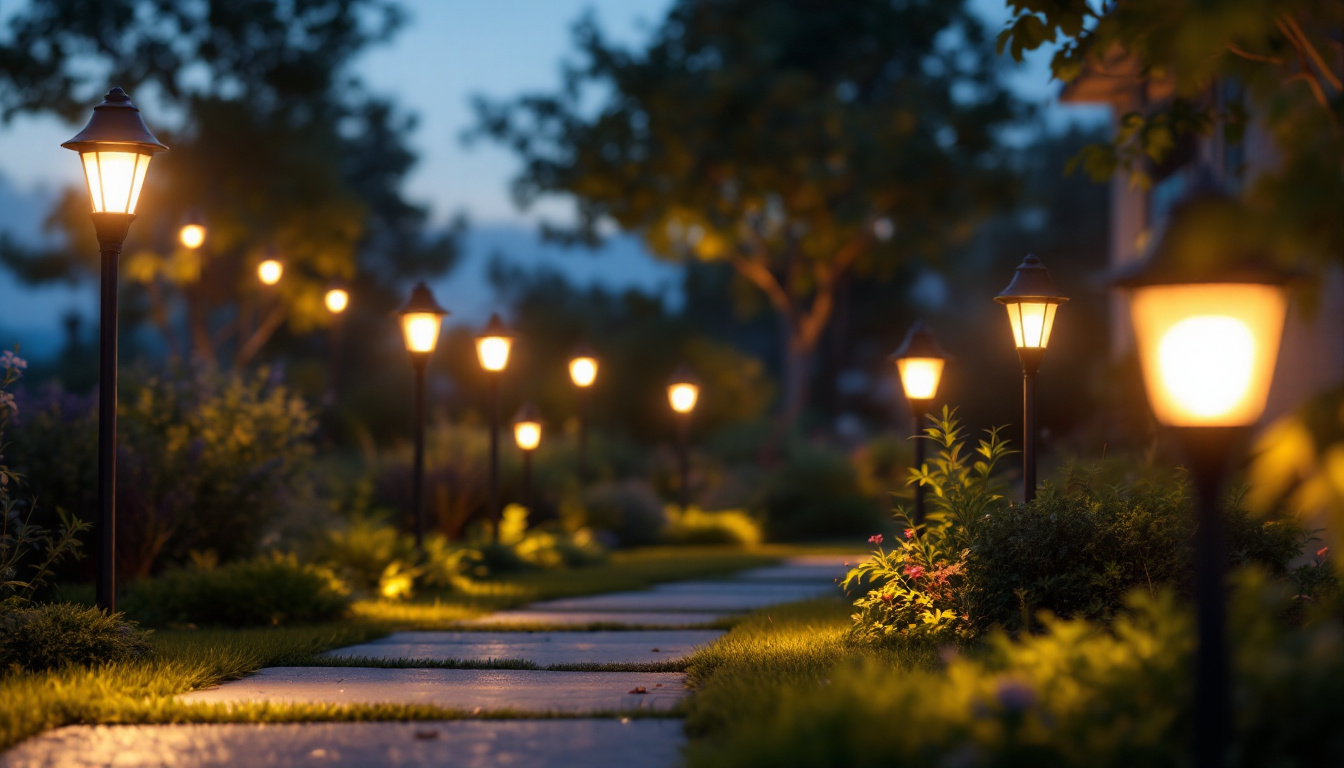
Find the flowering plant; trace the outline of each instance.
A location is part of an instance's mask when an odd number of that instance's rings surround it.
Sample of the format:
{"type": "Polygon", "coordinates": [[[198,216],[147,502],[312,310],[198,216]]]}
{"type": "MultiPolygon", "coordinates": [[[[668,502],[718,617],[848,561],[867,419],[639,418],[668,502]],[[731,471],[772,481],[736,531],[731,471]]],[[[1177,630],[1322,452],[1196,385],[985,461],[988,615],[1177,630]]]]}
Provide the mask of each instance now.
{"type": "Polygon", "coordinates": [[[994,508],[1005,503],[995,471],[998,463],[1011,453],[998,428],[989,429],[973,453],[967,454],[963,427],[953,411],[945,406],[941,414],[929,416],[931,424],[919,438],[933,441],[938,447],[935,457],[921,467],[912,469],[908,484],[928,487],[932,507],[923,524],[916,524],[905,508],[899,506],[894,515],[904,530],[891,549],[883,548],[880,534],[868,540],[878,546],[869,559],[849,571],[842,586],[868,585],[870,589],[853,603],[858,610],[853,616],[857,634],[878,637],[898,635],[948,641],[970,635],[965,569],[974,527],[994,508]]]}

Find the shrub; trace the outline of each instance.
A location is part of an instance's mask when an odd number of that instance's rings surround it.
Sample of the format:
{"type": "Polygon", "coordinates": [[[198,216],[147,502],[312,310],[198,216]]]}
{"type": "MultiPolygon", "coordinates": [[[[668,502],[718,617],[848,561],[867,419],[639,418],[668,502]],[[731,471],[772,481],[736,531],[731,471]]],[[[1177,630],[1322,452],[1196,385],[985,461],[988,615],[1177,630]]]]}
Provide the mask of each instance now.
{"type": "Polygon", "coordinates": [[[365,518],[356,518],[345,528],[326,531],[314,554],[314,561],[332,570],[343,581],[358,590],[379,590],[385,573],[394,562],[408,563],[415,559],[414,539],[391,526],[365,518]]]}
{"type": "Polygon", "coordinates": [[[658,543],[667,522],[662,502],[647,484],[636,480],[599,485],[592,488],[583,497],[581,515],[576,519],[572,518],[566,522],[572,529],[587,528],[609,532],[620,546],[637,546],[658,543]]]}
{"type": "Polygon", "coordinates": [[[344,615],[349,605],[349,589],[327,569],[299,562],[293,555],[272,554],[213,568],[172,570],[152,579],[129,585],[122,603],[128,614],[150,625],[218,625],[241,626],[279,625],[334,620],[344,615]]]}
{"type": "Polygon", "coordinates": [[[152,651],[147,634],[122,619],[120,613],[108,617],[98,608],[62,603],[11,609],[0,609],[0,670],[13,669],[28,671],[43,671],[69,665],[90,665],[132,660],[147,656],[152,651]]]}
{"type": "MultiPolygon", "coordinates": [[[[118,482],[118,565],[122,579],[147,576],[162,563],[185,564],[191,551],[212,549],[225,561],[251,556],[265,536],[275,531],[291,510],[302,506],[310,495],[304,471],[316,423],[307,405],[263,371],[254,375],[222,374],[198,368],[126,385],[119,409],[118,482]]],[[[93,518],[96,502],[93,400],[68,398],[53,390],[25,403],[26,413],[15,429],[25,448],[14,457],[47,509],[65,508],[85,521],[93,518]]]]}
{"type": "Polygon", "coordinates": [[[794,452],[786,463],[769,477],[763,502],[765,533],[771,541],[790,541],[832,539],[869,533],[881,524],[882,516],[879,505],[863,493],[858,473],[850,458],[840,453],[818,448],[805,448],[794,452]]]}
{"type": "MultiPolygon", "coordinates": [[[[1193,558],[1193,519],[1188,491],[1180,485],[1110,486],[1096,490],[1085,484],[1074,484],[1067,494],[1047,486],[1033,503],[998,508],[978,525],[970,545],[966,576],[972,590],[970,615],[978,631],[999,625],[1015,632],[1041,608],[1064,617],[1112,618],[1123,606],[1126,593],[1140,587],[1153,592],[1167,585],[1188,594],[1193,558]]],[[[1302,533],[1299,527],[1285,522],[1267,522],[1250,517],[1233,496],[1223,508],[1228,523],[1229,565],[1255,564],[1275,575],[1284,575],[1289,561],[1300,553],[1302,533]]]]}
{"type": "Polygon", "coordinates": [[[749,514],[741,510],[729,510],[710,512],[693,507],[683,512],[669,506],[667,513],[669,524],[664,533],[664,543],[676,545],[714,545],[753,546],[761,541],[760,526],[749,514]]]}

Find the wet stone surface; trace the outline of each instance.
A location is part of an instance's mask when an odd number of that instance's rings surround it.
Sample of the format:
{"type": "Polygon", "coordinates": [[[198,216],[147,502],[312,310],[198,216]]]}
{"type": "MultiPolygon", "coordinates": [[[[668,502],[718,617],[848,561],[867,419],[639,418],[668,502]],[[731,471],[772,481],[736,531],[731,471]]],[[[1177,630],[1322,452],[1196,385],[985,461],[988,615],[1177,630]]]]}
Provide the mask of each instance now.
{"type": "Polygon", "coordinates": [[[335,650],[325,655],[336,657],[362,657],[384,659],[495,661],[504,660],[525,660],[541,667],[557,665],[656,663],[681,660],[690,654],[695,647],[708,644],[724,633],[717,630],[659,630],[648,631],[549,632],[398,632],[377,641],[335,650]]]}

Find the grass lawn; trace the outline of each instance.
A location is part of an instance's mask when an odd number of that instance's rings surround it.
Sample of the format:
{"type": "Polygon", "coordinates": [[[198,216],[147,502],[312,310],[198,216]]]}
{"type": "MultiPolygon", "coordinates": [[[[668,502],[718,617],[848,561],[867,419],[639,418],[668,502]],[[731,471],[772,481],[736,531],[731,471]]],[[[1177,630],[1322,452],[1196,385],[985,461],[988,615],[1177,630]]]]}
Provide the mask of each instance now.
{"type": "MultiPolygon", "coordinates": [[[[364,719],[437,719],[464,716],[437,707],[292,705],[201,706],[177,703],[174,695],[238,678],[265,666],[345,664],[313,657],[331,648],[366,642],[398,629],[438,629],[456,620],[545,599],[644,588],[660,582],[724,575],[740,569],[769,564],[784,556],[822,552],[826,550],[766,546],[748,550],[725,548],[658,548],[614,553],[609,563],[587,568],[514,574],[479,583],[468,591],[425,595],[406,603],[359,602],[350,620],[330,625],[266,629],[175,629],[154,632],[154,657],[141,661],[39,673],[0,673],[0,750],[49,728],[78,723],[223,722],[364,719]]],[[[492,712],[473,716],[509,717],[522,713],[492,712]]]]}

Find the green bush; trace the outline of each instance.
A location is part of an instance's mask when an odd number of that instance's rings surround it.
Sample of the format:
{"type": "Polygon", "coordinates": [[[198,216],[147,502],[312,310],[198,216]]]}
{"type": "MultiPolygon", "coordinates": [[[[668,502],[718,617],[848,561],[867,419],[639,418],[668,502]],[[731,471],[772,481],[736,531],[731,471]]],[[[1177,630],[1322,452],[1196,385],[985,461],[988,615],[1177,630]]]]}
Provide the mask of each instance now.
{"type": "Polygon", "coordinates": [[[327,569],[299,562],[293,555],[273,554],[211,568],[169,570],[155,579],[134,582],[127,589],[122,605],[127,614],[149,625],[200,625],[261,626],[328,621],[343,617],[350,603],[348,588],[327,569]]]}
{"type": "Polygon", "coordinates": [[[667,519],[662,503],[652,489],[645,483],[633,480],[594,486],[583,497],[580,514],[571,516],[566,522],[571,529],[587,528],[611,533],[618,545],[627,547],[653,544],[658,542],[667,524],[667,519]]]}
{"type": "Polygon", "coordinates": [[[388,525],[362,518],[352,520],[346,528],[326,531],[314,554],[314,561],[332,570],[342,581],[358,590],[378,590],[386,570],[395,562],[409,563],[416,559],[413,538],[388,525]]]}
{"type": "MultiPolygon", "coordinates": [[[[308,406],[264,371],[245,376],[194,368],[136,383],[134,373],[124,385],[119,410],[118,481],[117,488],[119,581],[145,577],[165,564],[186,564],[192,551],[212,550],[224,561],[252,556],[266,536],[276,532],[290,513],[304,506],[311,494],[305,471],[316,423],[308,406]]],[[[30,401],[14,433],[23,446],[12,458],[48,511],[64,509],[88,522],[97,508],[94,401],[47,391],[30,401]]]]}
{"type": "MultiPolygon", "coordinates": [[[[1014,637],[995,633],[977,653],[951,657],[944,670],[926,671],[872,661],[840,667],[825,678],[759,693],[779,702],[766,717],[736,724],[690,750],[689,765],[740,768],[791,766],[851,766],[855,768],[941,766],[1121,768],[1189,765],[1194,639],[1192,615],[1167,592],[1154,597],[1141,590],[1130,597],[1129,611],[1110,624],[1046,618],[1041,634],[1014,637]]],[[[1344,730],[1338,727],[1339,694],[1344,688],[1344,645],[1338,620],[1294,629],[1278,619],[1291,597],[1283,586],[1246,573],[1230,598],[1233,671],[1231,702],[1234,720],[1229,768],[1344,765],[1344,730]]]]}
{"type": "Polygon", "coordinates": [[[768,480],[763,502],[765,534],[770,541],[826,540],[868,534],[883,525],[883,516],[879,505],[863,493],[858,471],[848,456],[831,450],[809,447],[795,451],[768,480]]]}
{"type": "MultiPolygon", "coordinates": [[[[1086,484],[1074,484],[1067,494],[1047,486],[1031,504],[1000,507],[987,516],[972,535],[966,573],[971,596],[971,617],[977,631],[1000,625],[1014,632],[1022,628],[1023,619],[1043,609],[1063,617],[1111,618],[1122,608],[1125,594],[1138,587],[1153,591],[1169,585],[1186,594],[1192,567],[1193,515],[1188,491],[1180,485],[1109,486],[1095,490],[1086,484]]],[[[1278,576],[1285,575],[1289,561],[1301,553],[1302,529],[1290,523],[1255,520],[1232,497],[1223,509],[1228,523],[1229,565],[1255,564],[1278,576]]]]}
{"type": "Polygon", "coordinates": [[[753,546],[761,541],[761,528],[749,514],[741,510],[729,510],[709,512],[693,507],[683,512],[669,506],[667,513],[669,523],[663,534],[664,543],[675,545],[712,545],[753,546]]]}
{"type": "Polygon", "coordinates": [[[62,603],[11,609],[0,608],[0,670],[42,671],[70,665],[91,665],[132,660],[144,657],[152,651],[148,636],[117,614],[108,617],[98,608],[62,603]]]}

